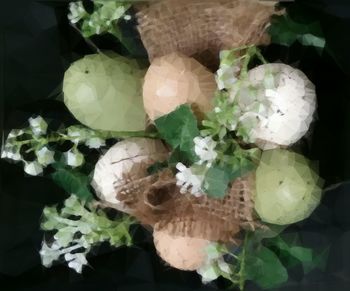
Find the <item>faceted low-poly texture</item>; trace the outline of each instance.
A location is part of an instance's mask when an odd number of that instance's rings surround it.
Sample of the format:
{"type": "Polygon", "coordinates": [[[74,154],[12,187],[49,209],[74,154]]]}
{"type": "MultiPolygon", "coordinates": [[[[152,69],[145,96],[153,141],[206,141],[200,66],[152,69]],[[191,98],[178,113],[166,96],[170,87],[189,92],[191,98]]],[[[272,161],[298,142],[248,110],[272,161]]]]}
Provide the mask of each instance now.
{"type": "Polygon", "coordinates": [[[188,56],[191,56],[207,66],[214,67],[218,65],[219,57],[219,52],[224,49],[230,49],[250,44],[256,45],[269,43],[269,38],[265,31],[271,16],[275,11],[274,5],[277,1],[237,0],[165,0],[163,1],[153,1],[140,7],[137,16],[139,25],[138,29],[150,59],[163,56],[173,52],[180,52],[188,56]]]}
{"type": "Polygon", "coordinates": [[[226,196],[222,199],[211,198],[206,195],[196,197],[189,192],[184,194],[180,192],[180,188],[176,184],[176,178],[174,174],[170,169],[167,169],[140,179],[131,179],[130,183],[124,185],[116,188],[117,196],[118,200],[125,204],[130,209],[132,209],[132,215],[140,222],[144,225],[148,225],[157,231],[163,231],[175,236],[199,238],[215,242],[224,242],[237,243],[236,236],[242,228],[253,230],[260,228],[261,224],[257,220],[254,210],[253,194],[254,188],[254,182],[251,176],[236,179],[232,185],[226,196]]]}
{"type": "Polygon", "coordinates": [[[288,65],[282,64],[267,64],[256,67],[248,72],[248,79],[238,92],[231,92],[231,97],[239,106],[241,110],[241,114],[239,126],[243,127],[249,138],[249,142],[255,143],[261,148],[265,150],[275,148],[279,146],[289,146],[297,141],[306,134],[312,121],[316,106],[316,98],[315,87],[303,72],[288,65]]]}
{"type": "Polygon", "coordinates": [[[94,129],[100,130],[121,131],[137,131],[145,129],[146,118],[143,106],[142,97],[142,84],[144,72],[138,66],[137,62],[120,56],[114,53],[102,54],[88,55],[72,64],[65,74],[63,86],[64,96],[64,101],[67,107],[80,122],[94,129]]]}
{"type": "Polygon", "coordinates": [[[163,161],[168,157],[168,152],[166,148],[160,140],[141,138],[129,138],[114,145],[98,162],[95,167],[92,183],[98,197],[102,200],[112,204],[117,209],[125,211],[125,207],[116,199],[116,192],[115,187],[123,185],[126,181],[126,177],[134,179],[139,179],[145,177],[147,174],[145,166],[149,166],[157,162],[163,161]]]}
{"type": "Polygon", "coordinates": [[[203,266],[207,259],[207,254],[206,249],[210,243],[210,241],[204,239],[187,237],[180,236],[176,236],[172,235],[165,231],[154,231],[153,234],[155,246],[160,257],[166,262],[173,267],[178,269],[192,271],[190,270],[195,270],[203,266]]]}
{"type": "Polygon", "coordinates": [[[261,161],[257,169],[256,176],[256,184],[255,209],[262,220],[269,223],[281,225],[288,225],[302,220],[308,217],[319,204],[321,196],[321,181],[317,174],[310,168],[308,160],[300,155],[286,150],[278,149],[266,151],[262,154],[261,161]]]}
{"type": "Polygon", "coordinates": [[[215,76],[196,60],[177,53],[174,53],[158,58],[153,61],[146,74],[143,89],[143,98],[145,109],[151,120],[154,120],[175,110],[179,105],[187,103],[193,105],[194,110],[198,113],[203,113],[209,111],[212,107],[212,100],[216,87],[215,76]]]}

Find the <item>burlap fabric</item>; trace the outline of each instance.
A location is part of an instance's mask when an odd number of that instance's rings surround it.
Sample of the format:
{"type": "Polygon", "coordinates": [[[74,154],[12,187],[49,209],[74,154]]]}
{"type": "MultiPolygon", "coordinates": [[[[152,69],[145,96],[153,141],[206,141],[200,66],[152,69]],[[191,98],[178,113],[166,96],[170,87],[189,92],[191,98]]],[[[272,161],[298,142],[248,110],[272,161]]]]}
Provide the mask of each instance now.
{"type": "Polygon", "coordinates": [[[270,21],[270,17],[275,13],[274,5],[277,1],[241,0],[164,0],[162,1],[153,1],[146,5],[142,5],[137,8],[138,29],[151,61],[155,58],[174,52],[180,52],[188,56],[192,56],[205,65],[212,68],[218,65],[219,61],[219,52],[223,49],[229,49],[246,45],[253,44],[257,45],[269,43],[269,38],[265,31],[270,21]]]}
{"type": "Polygon", "coordinates": [[[254,205],[252,199],[252,192],[254,180],[252,176],[236,179],[224,199],[214,199],[207,196],[197,197],[190,194],[181,194],[176,184],[176,179],[170,170],[165,170],[161,172],[141,179],[135,180],[126,177],[126,181],[124,185],[116,188],[117,199],[125,203],[128,208],[132,210],[131,214],[137,218],[143,224],[149,225],[158,230],[165,230],[171,234],[201,238],[212,241],[229,242],[235,242],[235,236],[243,227],[253,230],[260,225],[255,219],[254,212],[254,205]]]}

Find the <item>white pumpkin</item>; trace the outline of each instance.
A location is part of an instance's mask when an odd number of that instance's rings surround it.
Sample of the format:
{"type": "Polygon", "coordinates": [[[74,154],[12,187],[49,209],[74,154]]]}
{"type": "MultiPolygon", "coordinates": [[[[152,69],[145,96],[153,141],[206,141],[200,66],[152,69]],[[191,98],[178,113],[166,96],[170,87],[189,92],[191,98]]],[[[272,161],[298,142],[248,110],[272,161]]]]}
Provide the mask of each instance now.
{"type": "MultiPolygon", "coordinates": [[[[142,163],[149,165],[163,161],[168,157],[168,151],[167,149],[160,140],[144,138],[130,138],[117,143],[108,150],[106,154],[99,160],[95,167],[92,183],[97,195],[100,199],[112,204],[118,209],[122,211],[129,211],[118,200],[117,201],[115,187],[124,184],[124,175],[129,174],[131,170],[135,168],[135,165],[142,163]]],[[[135,178],[144,178],[142,177],[138,177],[132,176],[135,178]]],[[[141,172],[136,174],[142,174],[141,172]]]]}

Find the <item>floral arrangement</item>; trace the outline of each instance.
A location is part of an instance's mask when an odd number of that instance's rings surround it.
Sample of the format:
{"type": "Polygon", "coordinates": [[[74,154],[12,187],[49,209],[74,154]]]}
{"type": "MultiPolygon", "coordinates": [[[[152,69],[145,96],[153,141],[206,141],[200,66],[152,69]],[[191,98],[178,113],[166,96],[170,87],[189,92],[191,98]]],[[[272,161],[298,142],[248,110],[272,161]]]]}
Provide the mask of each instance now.
{"type": "Polygon", "coordinates": [[[289,225],[307,218],[319,204],[322,196],[322,181],[311,161],[296,151],[298,142],[310,131],[317,107],[315,87],[301,70],[282,63],[268,63],[258,46],[270,44],[271,39],[279,42],[296,41],[322,49],[324,43],[320,36],[307,31],[302,35],[290,35],[292,39],[282,39],[277,30],[289,19],[283,10],[277,10],[274,2],[232,0],[208,1],[94,1],[91,8],[82,2],[71,2],[68,19],[87,39],[95,34],[112,33],[131,53],[133,44],[124,34],[121,23],[136,20],[139,33],[149,57],[149,63],[108,51],[86,56],[72,64],[65,74],[63,83],[64,103],[80,124],[55,130],[40,116],[29,118],[28,127],[11,131],[3,147],[1,157],[23,164],[27,175],[46,175],[47,168],[53,168],[52,179],[71,195],[62,205],[48,206],[44,209],[41,228],[47,232],[40,251],[43,266],[49,267],[56,262],[63,262],[80,274],[88,263],[87,256],[93,247],[107,241],[113,247],[132,244],[131,224],[140,224],[152,230],[155,248],[163,261],[174,268],[197,272],[205,284],[221,276],[243,291],[246,280],[251,280],[263,288],[273,288],[288,280],[287,267],[301,263],[305,272],[321,266],[327,254],[324,250],[312,250],[303,246],[296,236],[284,235],[283,230],[289,225]],[[103,153],[91,172],[86,176],[86,155],[79,149],[83,145],[103,153]],[[71,148],[61,152],[58,145],[71,142],[71,148]],[[110,218],[106,211],[111,207],[119,213],[110,218]],[[109,146],[107,141],[113,140],[115,145],[109,146]],[[212,23],[203,26],[209,18],[212,23]]]}

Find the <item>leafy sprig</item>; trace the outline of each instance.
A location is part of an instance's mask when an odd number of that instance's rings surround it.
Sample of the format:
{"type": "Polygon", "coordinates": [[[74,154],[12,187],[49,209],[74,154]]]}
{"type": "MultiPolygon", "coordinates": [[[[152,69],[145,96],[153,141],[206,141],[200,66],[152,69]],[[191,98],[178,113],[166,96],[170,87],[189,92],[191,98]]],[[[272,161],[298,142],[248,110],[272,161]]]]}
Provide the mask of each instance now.
{"type": "Polygon", "coordinates": [[[82,1],[71,2],[69,6],[70,13],[68,14],[68,18],[74,27],[81,33],[83,37],[88,38],[94,35],[100,35],[106,33],[110,33],[118,39],[129,52],[133,52],[135,49],[135,44],[128,38],[124,37],[122,30],[119,27],[119,22],[123,19],[127,21],[131,19],[131,15],[127,13],[134,1],[110,0],[109,1],[103,0],[95,0],[90,2],[93,6],[92,12],[88,11],[84,6],[82,1]]]}
{"type": "Polygon", "coordinates": [[[116,220],[110,220],[107,216],[105,212],[91,204],[87,204],[78,199],[76,195],[71,195],[64,203],[64,207],[60,210],[55,207],[45,207],[41,227],[45,231],[56,231],[51,240],[44,240],[40,253],[43,266],[50,267],[55,260],[64,259],[70,268],[74,269],[76,272],[81,273],[83,266],[88,265],[86,257],[93,247],[107,241],[111,246],[118,247],[124,245],[129,246],[133,243],[129,230],[130,226],[134,222],[130,217],[126,216],[116,220]]]}
{"type": "Polygon", "coordinates": [[[48,123],[40,116],[29,119],[29,127],[12,130],[9,134],[3,147],[1,157],[19,162],[23,162],[25,172],[30,175],[38,175],[43,173],[44,168],[59,161],[67,165],[72,168],[81,167],[84,163],[84,155],[78,150],[78,146],[83,144],[92,149],[97,149],[105,145],[105,140],[113,138],[116,139],[128,137],[155,137],[156,133],[147,133],[142,131],[138,132],[117,132],[93,130],[89,128],[80,125],[76,125],[66,128],[62,128],[57,131],[48,130],[48,123]],[[67,141],[72,142],[72,147],[64,153],[58,151],[57,146],[63,143],[67,141]],[[26,156],[31,153],[34,154],[35,160],[27,160],[26,156]]]}
{"type": "Polygon", "coordinates": [[[268,30],[271,37],[272,42],[278,44],[289,47],[296,42],[298,42],[304,46],[310,46],[315,47],[321,54],[325,47],[326,41],[319,21],[315,20],[311,22],[310,21],[302,23],[298,22],[291,18],[288,14],[286,14],[279,16],[273,16],[271,25],[268,30]]]}
{"type": "Polygon", "coordinates": [[[108,32],[114,35],[119,38],[121,37],[121,32],[118,28],[117,24],[120,19],[129,19],[131,16],[126,15],[126,11],[131,7],[130,1],[114,1],[94,0],[91,4],[93,5],[93,9],[92,13],[89,13],[84,6],[82,1],[71,2],[69,6],[69,10],[68,19],[74,24],[81,21],[81,32],[84,37],[89,37],[95,34],[100,34],[108,32]]]}
{"type": "Polygon", "coordinates": [[[270,230],[260,232],[247,232],[241,245],[230,249],[223,245],[218,244],[216,247],[217,254],[214,260],[209,261],[209,264],[199,271],[204,282],[212,281],[221,276],[230,281],[234,287],[244,290],[245,282],[250,280],[264,289],[275,288],[288,280],[288,273],[286,267],[294,266],[300,263],[304,268],[304,272],[306,273],[315,268],[322,268],[327,256],[327,249],[323,250],[319,253],[314,250],[300,246],[296,233],[292,236],[296,239],[291,240],[270,230]],[[222,263],[222,258],[226,259],[222,263]]]}

